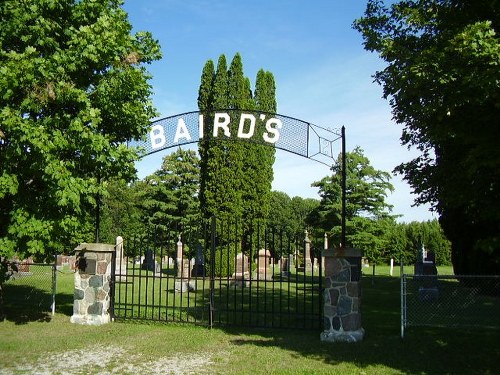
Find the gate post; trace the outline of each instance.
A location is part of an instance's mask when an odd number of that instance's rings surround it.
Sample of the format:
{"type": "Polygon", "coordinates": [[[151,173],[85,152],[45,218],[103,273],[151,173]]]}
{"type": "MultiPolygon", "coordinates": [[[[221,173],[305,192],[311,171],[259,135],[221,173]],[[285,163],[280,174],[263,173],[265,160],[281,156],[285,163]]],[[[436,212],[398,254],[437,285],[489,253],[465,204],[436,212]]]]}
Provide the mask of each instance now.
{"type": "Polygon", "coordinates": [[[109,323],[111,319],[112,300],[113,296],[112,273],[114,272],[115,252],[115,245],[96,243],[83,243],[74,249],[77,253],[77,269],[75,273],[75,281],[73,314],[70,319],[71,323],[91,325],[99,325],[109,323]]]}
{"type": "Polygon", "coordinates": [[[325,262],[325,277],[324,300],[324,330],[320,336],[321,341],[334,342],[358,342],[363,340],[364,334],[364,330],[361,326],[361,263],[362,251],[358,249],[341,247],[334,249],[322,251],[325,262]]]}

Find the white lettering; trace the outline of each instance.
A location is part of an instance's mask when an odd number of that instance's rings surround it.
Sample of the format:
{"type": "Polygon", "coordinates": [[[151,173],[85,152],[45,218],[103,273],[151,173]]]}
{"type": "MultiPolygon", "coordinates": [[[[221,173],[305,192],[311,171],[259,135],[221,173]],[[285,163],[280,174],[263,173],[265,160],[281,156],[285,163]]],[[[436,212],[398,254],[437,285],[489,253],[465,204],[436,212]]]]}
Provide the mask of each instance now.
{"type": "Polygon", "coordinates": [[[184,120],[181,118],[179,118],[177,125],[176,133],[173,142],[176,143],[178,142],[180,138],[184,138],[188,141],[192,140],[191,139],[191,135],[190,135],[184,120]]]}
{"type": "Polygon", "coordinates": [[[231,136],[230,131],[228,126],[230,122],[230,116],[226,113],[215,113],[214,121],[213,136],[216,137],[218,136],[218,130],[219,128],[223,129],[225,136],[229,137],[231,136]]]}
{"type": "Polygon", "coordinates": [[[163,126],[158,124],[153,126],[150,132],[150,136],[151,144],[152,149],[155,149],[163,147],[166,143],[166,140],[163,127],[163,126]]]}
{"type": "Polygon", "coordinates": [[[199,138],[202,139],[204,134],[204,119],[203,114],[199,114],[199,138]]]}
{"type": "Polygon", "coordinates": [[[265,126],[267,131],[263,134],[263,138],[265,142],[271,143],[275,143],[279,140],[280,134],[278,130],[282,128],[282,124],[281,120],[274,118],[272,118],[267,121],[265,126]],[[269,135],[272,134],[272,136],[269,135]]]}
{"type": "Polygon", "coordinates": [[[254,133],[255,129],[255,124],[256,120],[254,116],[250,114],[241,114],[240,120],[239,124],[237,137],[239,138],[248,139],[252,137],[254,133]],[[249,128],[247,133],[244,132],[245,122],[247,120],[251,121],[250,122],[249,128]]]}

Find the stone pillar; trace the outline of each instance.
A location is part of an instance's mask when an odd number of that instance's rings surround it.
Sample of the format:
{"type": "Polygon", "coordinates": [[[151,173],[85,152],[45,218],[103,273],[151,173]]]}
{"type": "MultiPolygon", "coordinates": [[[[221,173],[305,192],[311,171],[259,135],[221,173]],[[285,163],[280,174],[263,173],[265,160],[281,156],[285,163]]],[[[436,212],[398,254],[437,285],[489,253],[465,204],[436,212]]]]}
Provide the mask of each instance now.
{"type": "Polygon", "coordinates": [[[311,271],[313,266],[311,260],[311,256],[310,251],[311,241],[308,236],[308,232],[309,231],[305,230],[304,247],[304,266],[306,271],[311,271]]]}
{"type": "Polygon", "coordinates": [[[324,317],[324,330],[320,336],[321,341],[336,342],[358,342],[363,340],[364,334],[364,330],[361,325],[361,263],[362,251],[357,249],[349,248],[339,248],[332,250],[324,250],[323,255],[325,262],[324,317]]]}
{"type": "Polygon", "coordinates": [[[113,254],[115,251],[115,245],[95,243],[81,243],[75,250],[77,253],[77,269],[75,273],[75,282],[74,297],[73,314],[70,320],[73,323],[91,325],[99,325],[109,323],[111,320],[110,310],[111,304],[111,284],[113,263],[113,254]]]}

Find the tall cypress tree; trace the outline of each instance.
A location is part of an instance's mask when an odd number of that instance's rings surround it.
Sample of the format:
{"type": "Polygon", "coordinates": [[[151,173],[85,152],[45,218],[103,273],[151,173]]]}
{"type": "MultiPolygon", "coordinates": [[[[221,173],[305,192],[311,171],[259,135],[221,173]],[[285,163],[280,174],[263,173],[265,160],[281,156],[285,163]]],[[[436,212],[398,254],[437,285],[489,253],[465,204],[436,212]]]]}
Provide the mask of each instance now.
{"type": "MultiPolygon", "coordinates": [[[[201,171],[201,185],[200,198],[204,217],[215,215],[222,218],[243,217],[245,223],[257,218],[264,219],[268,216],[270,194],[273,177],[274,149],[254,142],[227,140],[220,135],[215,139],[212,135],[213,119],[209,113],[218,110],[231,110],[232,119],[230,131],[233,136],[237,133],[238,122],[240,110],[257,110],[276,113],[275,87],[273,75],[262,70],[258,73],[254,98],[252,94],[250,80],[244,76],[241,56],[236,53],[228,70],[225,55],[220,55],[215,74],[212,60],[207,61],[203,70],[199,92],[198,103],[200,111],[204,114],[205,125],[204,136],[200,143],[201,171]]],[[[257,120],[254,140],[261,139],[265,122],[257,120]]]]}
{"type": "Polygon", "coordinates": [[[241,168],[236,157],[230,140],[224,140],[222,136],[213,138],[213,122],[212,111],[219,109],[230,109],[229,84],[227,64],[225,55],[221,55],[218,61],[217,68],[212,80],[210,82],[210,62],[206,63],[199,92],[199,109],[204,115],[204,136],[200,143],[201,171],[200,198],[202,212],[205,217],[209,217],[213,215],[226,219],[230,217],[241,216],[241,190],[235,187],[238,183],[238,172],[241,168]]]}
{"type": "MultiPolygon", "coordinates": [[[[248,198],[254,202],[247,210],[249,217],[261,219],[268,217],[270,207],[270,197],[274,175],[273,172],[273,166],[275,159],[275,149],[261,144],[251,144],[253,159],[246,159],[250,165],[246,169],[250,172],[247,176],[253,183],[255,188],[250,190],[248,198]]],[[[275,114],[277,110],[277,105],[275,95],[276,88],[273,74],[260,69],[257,75],[254,97],[255,109],[266,113],[266,119],[275,114]]],[[[265,120],[261,121],[259,120],[258,125],[257,136],[261,137],[265,127],[265,120]]]]}

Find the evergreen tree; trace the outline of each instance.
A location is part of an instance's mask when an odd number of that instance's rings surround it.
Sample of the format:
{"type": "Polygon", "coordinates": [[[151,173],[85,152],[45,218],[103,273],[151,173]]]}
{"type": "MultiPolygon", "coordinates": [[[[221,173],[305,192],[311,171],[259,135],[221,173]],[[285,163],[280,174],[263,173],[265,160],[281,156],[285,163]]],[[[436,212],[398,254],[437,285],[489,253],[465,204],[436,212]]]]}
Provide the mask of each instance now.
{"type": "MultiPolygon", "coordinates": [[[[353,151],[346,154],[347,180],[346,233],[347,245],[362,248],[373,260],[381,257],[381,251],[385,246],[382,236],[383,232],[380,225],[382,219],[394,219],[390,213],[392,206],[387,203],[385,199],[389,191],[393,191],[389,173],[374,169],[361,149],[357,146],[353,151]]],[[[341,177],[342,159],[340,154],[332,168],[333,174],[311,185],[318,187],[321,198],[320,205],[309,217],[308,223],[330,233],[333,244],[340,245],[342,202],[341,177]]]]}
{"type": "Polygon", "coordinates": [[[104,243],[114,243],[117,236],[130,239],[144,232],[145,228],[141,221],[142,217],[142,213],[139,202],[140,202],[139,193],[135,185],[129,185],[122,180],[112,180],[106,183],[107,193],[103,198],[102,217],[101,222],[100,237],[104,243]]]}
{"type": "Polygon", "coordinates": [[[200,220],[198,195],[199,189],[199,159],[195,151],[179,149],[173,153],[164,157],[162,167],[153,174],[145,178],[141,184],[141,200],[144,213],[144,220],[152,227],[156,228],[158,233],[162,233],[162,240],[174,240],[187,229],[193,229],[200,220]]]}
{"type": "MultiPolygon", "coordinates": [[[[253,98],[249,79],[244,76],[241,56],[236,53],[228,70],[225,55],[220,55],[215,73],[213,62],[209,59],[203,69],[198,99],[199,110],[204,114],[204,136],[199,145],[201,164],[201,182],[200,199],[203,216],[208,217],[214,215],[224,219],[243,218],[245,225],[256,219],[264,219],[268,216],[271,185],[273,177],[274,149],[252,142],[236,141],[232,139],[225,139],[221,136],[213,138],[213,111],[229,110],[232,117],[230,132],[237,135],[240,111],[258,110],[275,113],[276,107],[274,78],[271,73],[261,70],[258,75],[256,85],[256,97],[253,98]]],[[[256,124],[255,139],[263,133],[263,122],[256,124]]]]}

